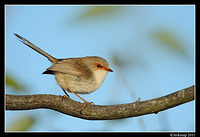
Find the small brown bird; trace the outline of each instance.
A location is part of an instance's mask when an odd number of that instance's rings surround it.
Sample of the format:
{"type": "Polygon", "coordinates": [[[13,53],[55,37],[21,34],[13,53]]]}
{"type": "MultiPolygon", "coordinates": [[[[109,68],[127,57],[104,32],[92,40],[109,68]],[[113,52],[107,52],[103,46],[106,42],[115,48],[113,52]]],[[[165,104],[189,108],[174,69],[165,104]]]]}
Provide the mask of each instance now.
{"type": "Polygon", "coordinates": [[[45,70],[42,74],[52,74],[54,75],[58,85],[62,88],[65,94],[69,97],[69,95],[65,92],[68,91],[74,94],[81,99],[84,103],[83,107],[80,109],[83,109],[88,102],[82,98],[78,95],[76,94],[88,94],[98,89],[102,84],[108,72],[113,72],[109,67],[109,66],[108,62],[104,59],[100,57],[94,56],[75,58],[57,59],[47,53],[24,38],[19,35],[14,33],[14,35],[18,37],[20,41],[26,45],[39,53],[44,56],[48,58],[48,59],[52,64],[53,65],[45,70]]]}

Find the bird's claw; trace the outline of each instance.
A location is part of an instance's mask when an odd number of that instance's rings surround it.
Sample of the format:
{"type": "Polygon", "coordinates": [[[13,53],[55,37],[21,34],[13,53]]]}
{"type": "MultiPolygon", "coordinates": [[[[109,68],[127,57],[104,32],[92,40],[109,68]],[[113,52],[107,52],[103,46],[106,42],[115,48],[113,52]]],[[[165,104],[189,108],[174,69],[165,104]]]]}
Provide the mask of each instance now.
{"type": "Polygon", "coordinates": [[[84,108],[85,108],[87,104],[94,105],[94,103],[92,102],[88,102],[86,100],[81,108],[80,113],[81,115],[84,108]]]}

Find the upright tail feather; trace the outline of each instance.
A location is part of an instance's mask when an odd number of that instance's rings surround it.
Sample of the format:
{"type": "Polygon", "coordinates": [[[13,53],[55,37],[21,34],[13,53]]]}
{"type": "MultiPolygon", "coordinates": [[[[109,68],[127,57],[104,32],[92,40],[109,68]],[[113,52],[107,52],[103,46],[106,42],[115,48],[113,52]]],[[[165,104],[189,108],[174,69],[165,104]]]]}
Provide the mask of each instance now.
{"type": "Polygon", "coordinates": [[[44,56],[48,58],[48,59],[51,63],[55,63],[59,60],[55,58],[44,51],[38,47],[27,40],[21,36],[17,34],[14,33],[15,36],[19,38],[20,41],[26,45],[39,53],[44,56]]]}

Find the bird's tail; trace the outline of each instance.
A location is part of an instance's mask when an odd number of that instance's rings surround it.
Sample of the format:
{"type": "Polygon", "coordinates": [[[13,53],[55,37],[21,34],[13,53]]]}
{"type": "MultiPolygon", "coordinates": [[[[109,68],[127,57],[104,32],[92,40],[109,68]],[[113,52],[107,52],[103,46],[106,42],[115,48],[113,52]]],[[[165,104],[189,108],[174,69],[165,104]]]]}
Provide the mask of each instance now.
{"type": "Polygon", "coordinates": [[[48,58],[48,59],[51,63],[55,63],[59,60],[55,58],[44,51],[38,47],[27,40],[21,36],[17,34],[14,33],[14,35],[18,37],[20,41],[26,45],[39,53],[44,56],[48,58]]]}

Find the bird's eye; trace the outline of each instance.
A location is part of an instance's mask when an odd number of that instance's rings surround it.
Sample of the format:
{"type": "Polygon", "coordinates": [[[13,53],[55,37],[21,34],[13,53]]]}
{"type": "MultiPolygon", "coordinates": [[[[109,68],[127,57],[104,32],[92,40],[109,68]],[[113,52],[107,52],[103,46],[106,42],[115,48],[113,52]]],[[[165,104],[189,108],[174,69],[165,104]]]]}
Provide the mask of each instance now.
{"type": "Polygon", "coordinates": [[[99,64],[97,64],[97,67],[100,68],[102,66],[99,64]]]}

